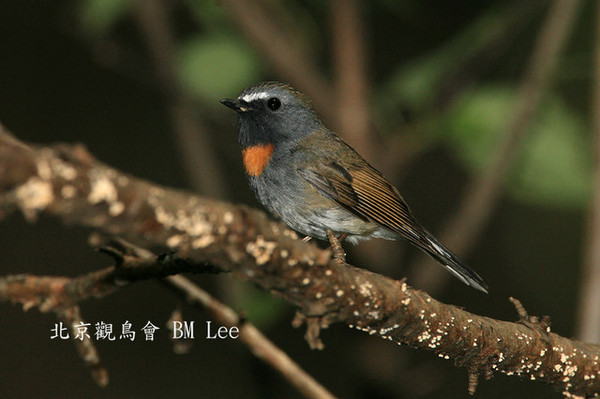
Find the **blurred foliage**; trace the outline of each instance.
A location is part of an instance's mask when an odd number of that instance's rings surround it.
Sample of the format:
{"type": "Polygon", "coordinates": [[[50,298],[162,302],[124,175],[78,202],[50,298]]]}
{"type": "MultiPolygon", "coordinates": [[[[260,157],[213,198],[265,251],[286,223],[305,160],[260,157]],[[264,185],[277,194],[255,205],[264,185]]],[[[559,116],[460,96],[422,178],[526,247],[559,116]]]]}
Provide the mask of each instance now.
{"type": "MultiPolygon", "coordinates": [[[[489,53],[498,59],[502,54],[489,51],[501,49],[514,39],[517,32],[545,2],[496,2],[478,14],[466,25],[442,43],[397,65],[377,89],[375,112],[378,125],[386,131],[396,131],[396,127],[405,122],[398,117],[398,108],[404,109],[428,126],[435,126],[435,143],[448,143],[468,170],[477,173],[485,166],[506,125],[512,109],[517,82],[507,80],[472,90],[467,87],[456,89],[461,98],[457,102],[450,101],[449,109],[440,113],[438,101],[444,84],[481,54],[489,53]]],[[[590,191],[590,157],[585,132],[587,128],[577,110],[570,109],[556,92],[545,104],[518,161],[509,185],[509,192],[518,200],[547,205],[582,206],[590,191]]],[[[198,26],[197,32],[189,32],[177,42],[176,67],[179,81],[193,96],[212,104],[215,99],[234,95],[239,89],[264,77],[266,65],[262,65],[260,53],[232,28],[222,7],[212,0],[190,0],[183,3],[189,10],[190,17],[198,26]]],[[[80,1],[79,19],[86,32],[96,36],[109,36],[113,27],[131,10],[131,0],[80,1]]],[[[290,20],[290,10],[301,13],[302,21],[310,21],[310,35],[303,34],[303,39],[324,40],[315,33],[316,15],[327,16],[328,3],[311,1],[306,4],[315,15],[308,16],[307,11],[295,3],[287,5],[273,1],[269,7],[286,21],[292,38],[297,36],[298,26],[290,20]]],[[[398,14],[424,13],[418,3],[405,2],[392,6],[386,2],[377,5],[398,14]]],[[[323,49],[322,43],[315,43],[312,48],[323,49]]],[[[522,66],[526,60],[519,60],[522,66]]]]}
{"type": "Polygon", "coordinates": [[[80,6],[79,13],[82,30],[88,34],[95,36],[101,36],[109,34],[111,29],[130,9],[132,2],[131,0],[115,0],[87,1],[80,1],[80,6]]]}
{"type": "MultiPolygon", "coordinates": [[[[588,148],[586,132],[587,128],[580,116],[558,97],[554,95],[545,99],[533,123],[529,134],[525,140],[508,183],[508,191],[514,198],[534,204],[558,206],[585,206],[591,190],[591,154],[588,148]]],[[[464,94],[462,98],[454,104],[441,120],[438,133],[453,148],[455,153],[467,168],[476,173],[486,167],[496,151],[509,122],[516,100],[516,91],[511,85],[481,86],[464,94]]]]}
{"type": "MultiPolygon", "coordinates": [[[[521,1],[380,0],[360,3],[367,49],[373,121],[381,138],[408,146],[407,178],[440,187],[448,176],[461,181],[447,183],[458,191],[465,177],[454,170],[456,165],[475,176],[492,160],[512,115],[516,92],[551,0],[521,1]],[[430,173],[441,165],[448,168],[447,173],[430,173]],[[432,169],[411,166],[432,162],[432,169]],[[451,157],[437,156],[445,150],[451,157]]],[[[67,0],[56,2],[4,2],[0,18],[4,18],[2,81],[4,100],[2,122],[28,141],[80,141],[87,144],[98,157],[150,179],[161,176],[165,184],[184,185],[176,147],[172,145],[165,112],[155,112],[169,100],[155,75],[154,60],[136,14],[144,0],[67,0]]],[[[495,221],[472,259],[494,279],[494,294],[473,303],[473,293],[464,287],[451,291],[449,302],[468,302],[473,311],[493,315],[506,311],[505,297],[517,293],[531,308],[551,313],[558,331],[571,333],[582,225],[579,218],[591,191],[591,141],[588,123],[592,65],[591,50],[596,2],[587,2],[587,11],[578,16],[575,33],[561,59],[560,70],[551,93],[547,93],[511,167],[506,190],[512,201],[497,213],[495,221]],[[539,289],[531,290],[532,280],[539,289]]],[[[234,117],[217,103],[220,98],[234,96],[244,87],[262,79],[278,79],[277,70],[233,20],[219,1],[211,0],[163,1],[168,26],[175,46],[172,50],[175,77],[186,92],[200,103],[198,112],[208,131],[233,133],[234,117]]],[[[284,1],[268,0],[257,3],[290,44],[317,66],[324,80],[334,81],[331,21],[333,3],[314,0],[284,1]]],[[[220,291],[220,298],[246,314],[260,328],[275,327],[268,333],[290,336],[288,315],[290,306],[259,289],[220,291]]],[[[321,360],[330,357],[346,367],[327,382],[336,387],[340,397],[375,397],[360,394],[352,365],[360,351],[346,345],[352,331],[339,340],[341,328],[328,330],[327,356],[312,358],[327,370],[315,374],[326,379],[334,368],[321,360]]],[[[53,224],[29,246],[45,248],[49,251],[30,251],[9,240],[1,252],[10,260],[14,251],[27,252],[29,265],[46,268],[50,256],[65,262],[65,274],[79,274],[81,265],[65,257],[59,244],[66,232],[53,224]],[[60,231],[58,242],[53,232],[60,231]]],[[[419,379],[408,374],[409,383],[398,384],[398,370],[405,374],[415,363],[409,357],[420,353],[399,352],[405,368],[382,372],[389,387],[427,385],[432,379],[428,368],[419,379]]],[[[244,181],[241,169],[227,171],[236,201],[250,203],[254,200],[244,181]]],[[[444,367],[445,373],[455,373],[440,384],[459,386],[459,394],[442,396],[464,397],[464,371],[444,367]]],[[[217,139],[213,142],[226,170],[239,151],[217,139]]],[[[497,378],[480,386],[482,397],[503,397],[493,389],[514,384],[497,378]]],[[[540,397],[537,385],[522,384],[522,397],[540,397]],[[524,395],[525,389],[535,389],[538,394],[524,395]]],[[[171,306],[151,288],[145,298],[171,306]]],[[[140,311],[138,297],[118,305],[135,305],[127,311],[140,311]]],[[[291,342],[301,346],[303,361],[316,354],[307,355],[303,343],[294,338],[291,342]]],[[[377,397],[403,397],[397,390],[377,397]]],[[[417,186],[421,201],[430,193],[417,186]]],[[[188,374],[174,373],[173,381],[181,377],[189,380],[188,374]]],[[[26,225],[26,242],[30,242],[31,227],[26,225]]],[[[77,244],[69,252],[81,251],[85,244],[77,244]]],[[[211,360],[207,370],[221,370],[211,360]]],[[[35,366],[28,362],[21,366],[24,371],[35,366]]],[[[72,378],[72,383],[88,382],[83,378],[72,378]]],[[[202,373],[201,385],[211,378],[202,373]]],[[[5,229],[8,238],[20,237],[5,229]]],[[[77,358],[72,365],[80,372],[77,358]]],[[[164,355],[156,352],[158,364],[164,355]]],[[[76,230],[75,238],[86,235],[76,230]]],[[[88,257],[84,251],[76,259],[88,257]]],[[[228,377],[245,374],[237,371],[228,377]]],[[[387,385],[378,380],[377,387],[387,385]]]]}
{"type": "Polygon", "coordinates": [[[217,98],[230,97],[251,82],[258,80],[260,76],[260,70],[257,56],[247,45],[234,36],[228,35],[194,35],[180,44],[177,60],[177,70],[180,80],[185,88],[192,94],[203,100],[210,102],[217,98]]]}
{"type": "Polygon", "coordinates": [[[264,290],[257,287],[250,287],[250,289],[244,289],[239,287],[243,289],[237,290],[238,298],[236,298],[236,306],[244,316],[254,324],[263,330],[268,331],[273,328],[282,315],[288,315],[295,310],[293,306],[287,302],[281,299],[275,301],[272,294],[264,290]]]}
{"type": "MultiPolygon", "coordinates": [[[[499,58],[515,38],[542,3],[523,2],[514,4],[504,3],[494,5],[474,18],[468,25],[439,46],[398,66],[378,93],[377,117],[399,123],[398,119],[391,118],[400,107],[423,123],[429,135],[438,138],[429,145],[448,144],[466,169],[477,174],[485,168],[501,140],[513,111],[518,82],[506,80],[489,85],[482,84],[471,91],[469,78],[464,78],[464,85],[454,89],[450,99],[442,97],[445,84],[462,73],[462,69],[471,67],[473,74],[481,73],[471,65],[484,55],[487,60],[499,58]],[[452,95],[460,97],[457,101],[452,95]]],[[[540,108],[538,116],[532,125],[519,157],[514,164],[511,177],[508,182],[508,192],[513,199],[535,205],[577,207],[585,207],[591,191],[591,153],[588,149],[588,129],[580,112],[568,106],[555,91],[540,108]]],[[[386,131],[393,131],[395,127],[379,122],[386,131]]]]}
{"type": "Polygon", "coordinates": [[[226,24],[226,14],[224,9],[214,0],[189,0],[185,3],[188,5],[194,19],[207,31],[223,31],[226,24]]]}
{"type": "Polygon", "coordinates": [[[519,22],[530,14],[526,12],[525,7],[520,6],[518,10],[513,7],[507,7],[503,4],[491,8],[477,17],[467,26],[440,46],[427,53],[401,65],[392,74],[384,88],[384,96],[388,109],[401,103],[405,107],[417,112],[426,110],[432,107],[440,88],[448,77],[456,73],[478,53],[499,45],[499,43],[512,39],[510,32],[519,22]]]}
{"type": "MultiPolygon", "coordinates": [[[[381,42],[376,36],[374,46],[386,45],[386,53],[371,54],[369,61],[375,69],[380,69],[376,63],[388,63],[386,76],[377,76],[372,110],[376,124],[382,132],[412,135],[426,147],[446,145],[466,169],[475,175],[486,167],[505,131],[515,103],[515,91],[519,81],[509,72],[517,68],[519,77],[528,59],[529,49],[520,57],[506,56],[519,53],[522,43],[517,40],[528,29],[537,30],[535,16],[543,15],[545,2],[493,2],[453,31],[439,35],[438,42],[428,42],[412,54],[398,56],[415,41],[398,36],[392,26],[394,41],[381,42]]],[[[571,108],[557,90],[546,99],[512,167],[507,192],[516,200],[535,205],[571,207],[584,207],[590,192],[591,158],[585,124],[579,110],[571,108]]],[[[218,107],[217,99],[234,96],[242,88],[269,75],[271,68],[263,63],[260,50],[253,47],[234,26],[219,3],[211,0],[188,0],[177,5],[185,9],[188,27],[182,29],[176,28],[175,71],[178,80],[188,93],[206,105],[218,107]]],[[[311,49],[317,63],[330,58],[328,44],[329,4],[325,2],[286,3],[273,1],[263,4],[292,42],[304,50],[311,49]]],[[[131,9],[131,0],[90,1],[80,2],[80,23],[92,38],[109,37],[131,9]]],[[[415,19],[424,18],[429,23],[445,20],[418,2],[400,2],[393,6],[385,2],[375,2],[370,5],[363,4],[364,9],[380,7],[379,13],[391,13],[408,25],[415,19]]],[[[284,309],[258,295],[247,294],[241,301],[258,325],[269,324],[284,309]]],[[[366,19],[366,26],[377,23],[366,19]]],[[[363,15],[374,15],[374,10],[363,15]]]]}

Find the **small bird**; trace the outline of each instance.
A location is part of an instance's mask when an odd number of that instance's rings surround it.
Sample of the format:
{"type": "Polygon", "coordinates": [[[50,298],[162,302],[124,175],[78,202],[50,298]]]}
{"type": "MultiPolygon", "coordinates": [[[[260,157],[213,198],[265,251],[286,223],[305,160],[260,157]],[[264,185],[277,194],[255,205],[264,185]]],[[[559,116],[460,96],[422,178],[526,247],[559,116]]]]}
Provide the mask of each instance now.
{"type": "Polygon", "coordinates": [[[480,276],[443,245],[418,222],[396,188],[350,146],[335,133],[325,127],[319,119],[308,97],[286,84],[278,82],[262,82],[244,89],[236,99],[222,99],[221,103],[237,112],[243,162],[250,186],[263,206],[293,229],[309,237],[329,240],[336,258],[343,262],[344,253],[339,242],[345,239],[355,244],[360,240],[379,238],[391,240],[404,238],[431,256],[464,283],[487,293],[487,286],[480,276]]]}

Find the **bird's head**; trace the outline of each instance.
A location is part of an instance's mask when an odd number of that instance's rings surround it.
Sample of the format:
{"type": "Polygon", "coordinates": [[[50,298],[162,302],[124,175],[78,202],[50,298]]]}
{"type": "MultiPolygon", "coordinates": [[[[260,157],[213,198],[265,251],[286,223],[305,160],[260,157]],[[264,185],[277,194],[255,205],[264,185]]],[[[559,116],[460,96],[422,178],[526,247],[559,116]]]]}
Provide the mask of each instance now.
{"type": "Polygon", "coordinates": [[[220,102],[237,112],[239,127],[239,140],[242,148],[260,145],[272,145],[276,146],[281,143],[292,143],[323,127],[311,105],[309,98],[286,84],[278,82],[262,82],[244,89],[236,99],[224,99],[220,102]]]}

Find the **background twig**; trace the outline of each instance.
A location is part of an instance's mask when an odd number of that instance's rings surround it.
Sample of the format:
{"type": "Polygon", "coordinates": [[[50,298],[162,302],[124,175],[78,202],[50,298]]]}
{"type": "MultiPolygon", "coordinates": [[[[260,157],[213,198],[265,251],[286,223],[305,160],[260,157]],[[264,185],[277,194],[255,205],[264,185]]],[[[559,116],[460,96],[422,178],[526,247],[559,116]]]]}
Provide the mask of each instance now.
{"type": "Polygon", "coordinates": [[[165,279],[168,283],[185,294],[188,302],[199,305],[209,311],[214,319],[222,325],[230,327],[240,326],[240,340],[248,346],[253,354],[270,365],[279,372],[303,394],[309,398],[334,398],[334,396],[302,369],[284,352],[269,340],[253,325],[247,321],[242,321],[238,315],[232,310],[184,277],[176,275],[165,279]]]}
{"type": "MultiPolygon", "coordinates": [[[[240,318],[233,310],[217,300],[185,277],[173,274],[189,271],[212,273],[216,271],[205,265],[194,264],[168,256],[156,257],[150,252],[141,248],[136,248],[137,254],[129,254],[116,250],[110,249],[110,254],[117,259],[117,265],[74,278],[23,275],[0,277],[0,298],[20,303],[27,309],[36,306],[43,312],[54,311],[59,320],[70,326],[72,337],[78,334],[75,323],[83,323],[78,303],[91,297],[100,298],[113,293],[133,282],[168,276],[165,281],[190,303],[208,311],[213,318],[223,326],[238,328],[240,341],[247,345],[253,354],[275,369],[307,398],[333,398],[334,396],[329,392],[280,349],[270,341],[251,323],[240,318]]],[[[92,375],[97,384],[104,387],[108,384],[108,372],[101,364],[98,353],[91,338],[83,334],[83,339],[75,339],[74,342],[81,357],[92,370],[92,375]]],[[[87,330],[88,335],[92,335],[90,326],[87,330]]]]}
{"type": "Polygon", "coordinates": [[[161,0],[134,1],[135,9],[135,14],[141,30],[153,57],[157,75],[169,102],[170,117],[175,140],[191,184],[197,191],[209,196],[225,199],[229,197],[228,189],[223,183],[226,179],[221,171],[222,169],[212,149],[211,140],[206,129],[203,125],[194,103],[181,88],[174,71],[174,58],[175,40],[172,27],[169,22],[169,3],[161,0]]]}
{"type": "Polygon", "coordinates": [[[590,202],[588,212],[587,238],[584,250],[584,269],[582,274],[577,327],[577,336],[581,339],[591,342],[600,342],[600,218],[600,4],[596,4],[596,25],[594,73],[594,83],[592,87],[592,106],[591,111],[594,140],[594,153],[595,159],[593,181],[593,197],[590,202]]]}
{"type": "MultiPolygon", "coordinates": [[[[579,0],[555,0],[549,10],[545,21],[539,33],[533,52],[517,94],[515,105],[508,126],[498,147],[486,170],[474,179],[467,189],[458,211],[448,220],[439,235],[440,240],[457,253],[464,257],[471,249],[490,217],[500,197],[503,184],[523,138],[526,134],[540,102],[552,81],[553,75],[559,62],[560,55],[569,36],[581,3],[579,0]]],[[[437,290],[448,278],[435,267],[429,258],[421,257],[413,269],[415,283],[429,290],[437,290]]]]}
{"type": "Polygon", "coordinates": [[[357,148],[368,159],[374,159],[378,143],[373,132],[374,127],[370,117],[370,91],[367,70],[367,59],[365,45],[363,36],[365,31],[360,13],[359,4],[354,0],[336,0],[330,2],[333,44],[333,59],[335,67],[335,94],[338,115],[337,122],[338,130],[349,143],[357,148]]]}
{"type": "Polygon", "coordinates": [[[268,7],[269,3],[259,3],[249,0],[222,0],[221,3],[247,40],[251,41],[254,45],[269,62],[272,67],[284,81],[288,81],[296,86],[300,90],[309,94],[317,108],[325,119],[333,123],[336,121],[330,86],[317,67],[313,56],[302,51],[300,46],[293,42],[282,28],[265,12],[264,7],[268,7]]]}

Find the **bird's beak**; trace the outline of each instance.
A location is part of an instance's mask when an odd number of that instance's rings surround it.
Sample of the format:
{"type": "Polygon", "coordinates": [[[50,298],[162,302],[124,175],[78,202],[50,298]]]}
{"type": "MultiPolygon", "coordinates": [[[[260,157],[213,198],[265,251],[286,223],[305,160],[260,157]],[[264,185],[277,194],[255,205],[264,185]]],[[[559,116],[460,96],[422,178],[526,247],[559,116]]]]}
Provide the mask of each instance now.
{"type": "Polygon", "coordinates": [[[242,100],[223,99],[219,101],[224,105],[233,110],[237,112],[245,112],[251,109],[250,105],[249,105],[246,101],[242,100]]]}

